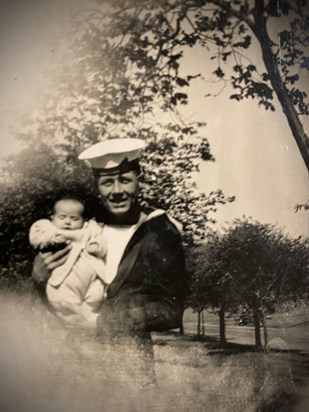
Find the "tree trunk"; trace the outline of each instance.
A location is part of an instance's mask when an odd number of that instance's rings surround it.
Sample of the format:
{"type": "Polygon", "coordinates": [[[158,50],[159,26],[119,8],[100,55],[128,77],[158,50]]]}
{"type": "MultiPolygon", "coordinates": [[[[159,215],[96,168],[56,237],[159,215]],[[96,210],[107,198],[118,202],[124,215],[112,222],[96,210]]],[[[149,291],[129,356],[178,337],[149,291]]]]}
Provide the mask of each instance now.
{"type": "Polygon", "coordinates": [[[225,344],[226,343],[226,339],[225,322],[225,310],[223,306],[222,306],[219,311],[220,330],[220,342],[221,344],[225,344]]]}
{"type": "Polygon", "coordinates": [[[198,310],[198,316],[197,331],[197,335],[200,336],[201,334],[201,312],[202,311],[198,310]]]}
{"type": "Polygon", "coordinates": [[[183,320],[182,318],[181,323],[179,329],[179,331],[180,335],[184,335],[184,327],[183,320]]]}
{"type": "Polygon", "coordinates": [[[264,346],[266,349],[266,347],[268,343],[268,333],[266,325],[265,317],[263,312],[262,311],[261,317],[261,321],[263,330],[264,340],[264,346]]]}
{"type": "Polygon", "coordinates": [[[201,318],[202,332],[202,336],[205,336],[205,332],[204,317],[204,311],[202,311],[201,314],[201,318]]]}
{"type": "Polygon", "coordinates": [[[267,31],[266,22],[264,14],[264,8],[260,0],[256,0],[255,26],[251,27],[261,46],[263,60],[266,68],[269,75],[271,84],[277,96],[284,113],[286,117],[292,133],[308,170],[309,170],[309,140],[300,121],[296,110],[293,104],[286,88],[282,81],[275,57],[272,51],[272,43],[267,31]]]}
{"type": "Polygon", "coordinates": [[[253,311],[253,315],[255,331],[255,344],[257,348],[261,348],[262,346],[260,328],[260,324],[259,313],[258,308],[254,308],[253,311]]]}

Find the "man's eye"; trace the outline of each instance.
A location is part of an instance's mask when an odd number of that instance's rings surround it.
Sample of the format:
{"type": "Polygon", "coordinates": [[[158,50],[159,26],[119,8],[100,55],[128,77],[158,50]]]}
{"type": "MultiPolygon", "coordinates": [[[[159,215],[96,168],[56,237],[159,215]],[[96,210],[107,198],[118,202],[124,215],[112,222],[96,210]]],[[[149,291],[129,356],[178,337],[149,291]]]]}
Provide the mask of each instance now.
{"type": "Polygon", "coordinates": [[[102,186],[111,186],[112,184],[112,182],[110,181],[104,181],[99,184],[102,186]]]}
{"type": "Polygon", "coordinates": [[[127,184],[131,182],[131,180],[127,179],[121,179],[121,183],[123,184],[127,184]]]}

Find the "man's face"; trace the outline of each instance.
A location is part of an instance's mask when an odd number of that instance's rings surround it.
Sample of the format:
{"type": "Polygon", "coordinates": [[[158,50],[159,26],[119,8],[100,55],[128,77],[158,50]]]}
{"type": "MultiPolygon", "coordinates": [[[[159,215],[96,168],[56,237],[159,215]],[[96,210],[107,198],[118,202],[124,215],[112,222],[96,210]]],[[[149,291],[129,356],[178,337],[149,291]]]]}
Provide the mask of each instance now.
{"type": "Polygon", "coordinates": [[[98,188],[106,208],[111,214],[120,216],[130,211],[132,205],[135,203],[138,193],[138,179],[137,175],[135,171],[132,171],[122,174],[102,176],[98,178],[98,188]]]}

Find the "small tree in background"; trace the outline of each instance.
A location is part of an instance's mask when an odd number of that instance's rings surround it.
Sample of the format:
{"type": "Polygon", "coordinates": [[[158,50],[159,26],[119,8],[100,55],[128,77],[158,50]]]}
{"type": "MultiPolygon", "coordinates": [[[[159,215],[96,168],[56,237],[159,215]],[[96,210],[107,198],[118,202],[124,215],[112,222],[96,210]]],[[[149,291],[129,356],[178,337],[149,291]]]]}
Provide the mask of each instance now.
{"type": "Polygon", "coordinates": [[[229,267],[228,262],[225,258],[225,253],[224,236],[211,232],[207,239],[207,242],[200,245],[189,252],[188,261],[189,270],[191,273],[191,292],[188,301],[188,306],[198,313],[207,308],[212,308],[219,316],[219,325],[220,341],[223,345],[226,341],[225,324],[225,311],[236,312],[241,302],[237,289],[229,272],[229,267]]]}
{"type": "MultiPolygon", "coordinates": [[[[262,346],[260,331],[261,324],[264,332],[264,344],[267,345],[267,330],[265,322],[265,315],[273,312],[277,306],[285,302],[296,301],[302,297],[308,297],[308,245],[306,240],[301,237],[293,238],[284,234],[274,225],[264,224],[244,218],[235,220],[231,226],[220,236],[213,236],[208,243],[203,246],[204,252],[200,254],[201,260],[196,262],[198,268],[195,272],[196,277],[193,284],[192,305],[194,309],[195,300],[205,307],[210,304],[221,311],[228,310],[235,311],[239,308],[246,308],[251,312],[254,322],[256,344],[257,348],[262,346]]],[[[221,338],[224,342],[223,326],[220,325],[221,338]]],[[[224,322],[221,312],[220,320],[224,322]]]]}
{"type": "Polygon", "coordinates": [[[262,324],[264,332],[264,344],[267,345],[267,331],[265,321],[266,313],[272,313],[277,305],[289,300],[296,300],[305,293],[304,286],[306,282],[307,260],[308,249],[306,241],[302,237],[294,238],[282,234],[280,230],[273,225],[263,224],[245,219],[243,220],[236,220],[226,234],[226,258],[229,263],[229,272],[243,302],[252,313],[254,322],[257,348],[261,346],[260,325],[262,324]]]}

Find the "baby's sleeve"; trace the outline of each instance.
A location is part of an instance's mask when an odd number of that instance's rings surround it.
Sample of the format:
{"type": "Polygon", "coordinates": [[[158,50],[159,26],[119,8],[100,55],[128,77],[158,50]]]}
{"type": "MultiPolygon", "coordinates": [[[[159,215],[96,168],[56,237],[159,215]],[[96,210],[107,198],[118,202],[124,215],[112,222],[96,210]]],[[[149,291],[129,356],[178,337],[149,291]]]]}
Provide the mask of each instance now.
{"type": "Polygon", "coordinates": [[[40,246],[44,243],[53,241],[55,236],[55,229],[52,224],[48,219],[41,219],[37,221],[31,226],[29,233],[29,241],[32,246],[36,248],[40,246]]]}

